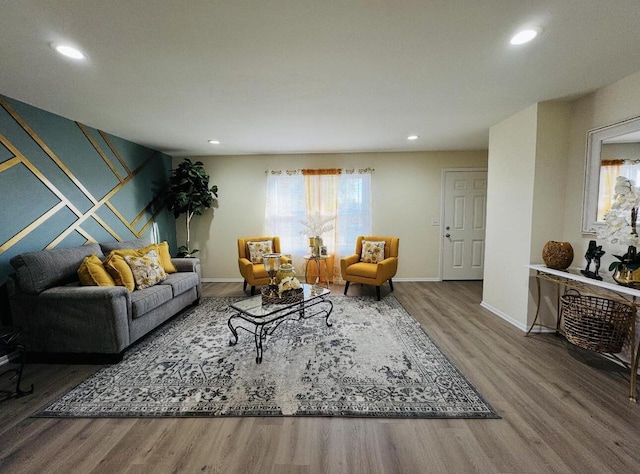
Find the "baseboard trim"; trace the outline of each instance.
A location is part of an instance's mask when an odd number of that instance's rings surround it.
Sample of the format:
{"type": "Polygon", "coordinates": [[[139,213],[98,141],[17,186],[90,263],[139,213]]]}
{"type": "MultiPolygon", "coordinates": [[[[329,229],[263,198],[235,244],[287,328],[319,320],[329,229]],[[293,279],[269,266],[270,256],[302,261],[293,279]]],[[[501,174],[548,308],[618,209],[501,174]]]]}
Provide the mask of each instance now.
{"type": "Polygon", "coordinates": [[[437,282],[442,281],[437,277],[416,277],[410,278],[412,277],[399,278],[393,277],[392,280],[394,282],[437,282]]]}
{"type": "Polygon", "coordinates": [[[237,283],[243,283],[245,279],[239,278],[201,278],[202,283],[203,282],[221,283],[225,283],[232,282],[237,283]]]}
{"type": "MultiPolygon", "coordinates": [[[[395,278],[391,279],[395,282],[437,282],[441,281],[438,277],[434,277],[402,278],[395,278]]],[[[201,278],[202,282],[222,283],[237,282],[242,283],[244,280],[241,278],[201,278]]]]}
{"type": "Polygon", "coordinates": [[[480,306],[495,314],[495,315],[524,332],[528,330],[527,326],[509,315],[499,310],[483,300],[480,304],[480,306]]]}

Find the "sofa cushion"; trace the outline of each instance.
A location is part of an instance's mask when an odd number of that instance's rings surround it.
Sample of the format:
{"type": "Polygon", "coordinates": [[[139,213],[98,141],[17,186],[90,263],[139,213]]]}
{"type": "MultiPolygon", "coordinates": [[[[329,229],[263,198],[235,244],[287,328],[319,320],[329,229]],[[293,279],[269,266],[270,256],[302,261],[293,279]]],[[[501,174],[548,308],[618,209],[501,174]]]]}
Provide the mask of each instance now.
{"type": "Polygon", "coordinates": [[[198,275],[194,272],[178,272],[176,273],[169,274],[165,280],[161,282],[161,285],[166,285],[171,286],[173,293],[174,297],[181,294],[190,289],[197,286],[199,282],[198,275]]]}
{"type": "Polygon", "coordinates": [[[172,299],[172,290],[170,286],[166,285],[156,285],[141,290],[135,291],[131,293],[132,318],[135,319],[140,317],[164,303],[172,299]]]}
{"type": "Polygon", "coordinates": [[[132,272],[134,277],[135,283],[137,289],[144,289],[152,286],[167,278],[167,275],[159,262],[156,250],[151,250],[143,256],[134,256],[128,255],[124,257],[132,272]]]}
{"type": "Polygon", "coordinates": [[[377,276],[377,264],[366,263],[362,262],[359,262],[354,264],[347,267],[346,272],[347,275],[357,276],[359,277],[375,279],[377,276]]]}
{"type": "Polygon", "coordinates": [[[146,239],[137,239],[135,240],[119,242],[116,241],[112,242],[101,243],[99,244],[101,248],[104,255],[108,255],[111,251],[115,250],[126,249],[135,249],[148,246],[152,243],[146,239]]]}
{"type": "Polygon", "coordinates": [[[85,257],[77,272],[81,284],[85,286],[115,286],[115,283],[113,279],[104,267],[102,261],[94,253],[91,256],[85,257]]]}
{"type": "Polygon", "coordinates": [[[78,279],[77,271],[85,257],[96,254],[98,258],[105,258],[98,244],[88,244],[80,247],[63,248],[24,253],[13,257],[10,262],[16,272],[16,279],[22,291],[32,294],[38,294],[46,289],[67,284],[78,279]]]}

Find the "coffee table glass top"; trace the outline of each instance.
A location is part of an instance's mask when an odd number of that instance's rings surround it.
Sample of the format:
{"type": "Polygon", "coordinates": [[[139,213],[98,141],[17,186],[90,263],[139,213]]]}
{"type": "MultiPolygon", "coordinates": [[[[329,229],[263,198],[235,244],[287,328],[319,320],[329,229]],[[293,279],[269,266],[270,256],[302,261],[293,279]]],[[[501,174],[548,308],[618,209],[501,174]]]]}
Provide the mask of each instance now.
{"type": "Polygon", "coordinates": [[[313,300],[321,298],[330,293],[329,289],[302,283],[303,293],[303,300],[297,302],[284,305],[272,304],[262,305],[262,295],[258,295],[230,304],[232,308],[246,315],[254,317],[265,317],[281,311],[285,308],[299,306],[301,303],[306,305],[313,300]]]}

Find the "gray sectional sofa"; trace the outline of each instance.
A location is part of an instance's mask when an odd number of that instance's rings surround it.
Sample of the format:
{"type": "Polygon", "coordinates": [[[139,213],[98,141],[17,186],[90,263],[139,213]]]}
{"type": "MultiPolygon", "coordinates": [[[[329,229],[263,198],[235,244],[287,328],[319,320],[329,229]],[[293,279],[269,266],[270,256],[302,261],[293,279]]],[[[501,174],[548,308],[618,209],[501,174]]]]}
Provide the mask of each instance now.
{"type": "Polygon", "coordinates": [[[167,279],[156,285],[140,290],[131,291],[121,286],[81,286],[78,280],[77,270],[85,257],[95,254],[102,259],[112,250],[148,246],[150,242],[140,239],[135,241],[88,244],[80,247],[46,250],[20,254],[10,260],[16,272],[8,278],[8,288],[13,324],[22,328],[21,336],[29,354],[49,354],[87,356],[103,355],[108,360],[119,360],[128,346],[186,307],[199,302],[201,288],[200,261],[194,258],[171,259],[178,272],[168,274],[167,279]]]}

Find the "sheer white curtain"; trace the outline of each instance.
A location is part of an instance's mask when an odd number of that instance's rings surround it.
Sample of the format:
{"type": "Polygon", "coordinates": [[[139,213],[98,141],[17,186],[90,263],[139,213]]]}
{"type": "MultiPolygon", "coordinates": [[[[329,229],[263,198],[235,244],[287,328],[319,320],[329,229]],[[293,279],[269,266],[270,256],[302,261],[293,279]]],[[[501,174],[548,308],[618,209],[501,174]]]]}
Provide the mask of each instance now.
{"type": "Polygon", "coordinates": [[[303,232],[304,227],[303,222],[312,217],[321,218],[334,218],[333,223],[334,229],[320,236],[329,254],[334,255],[333,264],[334,279],[340,276],[339,263],[340,257],[354,253],[356,236],[371,233],[372,225],[371,194],[371,170],[296,170],[294,171],[268,171],[265,219],[265,235],[275,235],[280,237],[282,253],[292,255],[297,272],[301,274],[305,262],[303,257],[310,252],[308,239],[303,232]]]}

